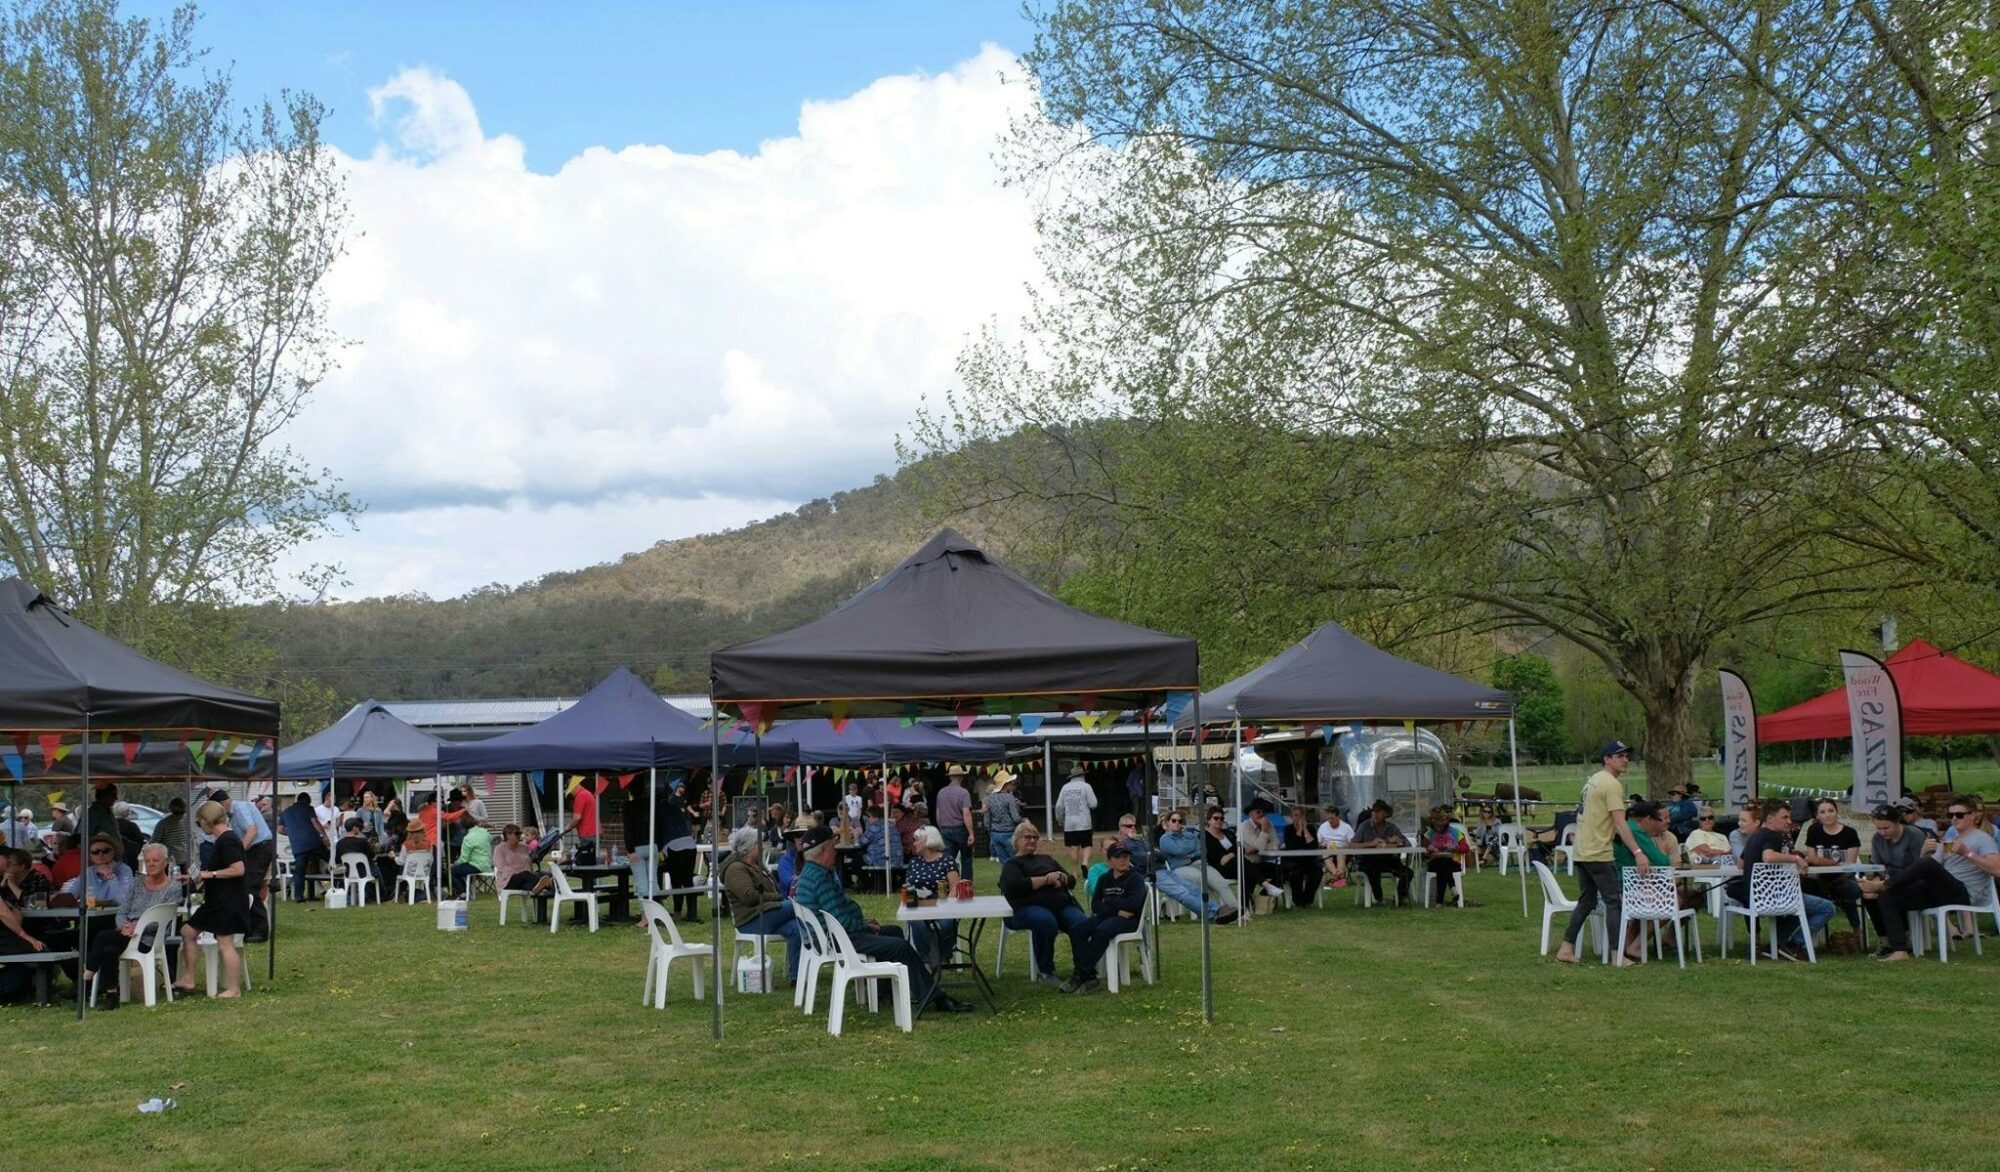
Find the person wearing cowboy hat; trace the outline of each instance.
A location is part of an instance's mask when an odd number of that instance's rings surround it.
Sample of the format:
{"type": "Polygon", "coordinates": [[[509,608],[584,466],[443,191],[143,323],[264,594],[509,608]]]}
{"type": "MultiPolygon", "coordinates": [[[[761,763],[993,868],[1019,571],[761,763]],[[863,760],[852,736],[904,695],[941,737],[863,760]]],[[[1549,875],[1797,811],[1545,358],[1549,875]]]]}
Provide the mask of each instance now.
{"type": "Polygon", "coordinates": [[[986,795],[982,809],[985,823],[989,853],[992,859],[1003,866],[1013,854],[1012,837],[1014,829],[1024,817],[1024,811],[1014,791],[1017,776],[1003,766],[993,774],[993,789],[986,795]]]}
{"type": "Polygon", "coordinates": [[[61,800],[53,798],[50,803],[51,831],[65,835],[76,832],[75,820],[67,805],[61,800]]]}
{"type": "Polygon", "coordinates": [[[966,769],[962,765],[953,764],[947,767],[946,785],[938,792],[932,811],[932,822],[943,838],[946,855],[955,860],[958,874],[965,879],[971,879],[975,837],[971,794],[965,786],[966,769]]]}

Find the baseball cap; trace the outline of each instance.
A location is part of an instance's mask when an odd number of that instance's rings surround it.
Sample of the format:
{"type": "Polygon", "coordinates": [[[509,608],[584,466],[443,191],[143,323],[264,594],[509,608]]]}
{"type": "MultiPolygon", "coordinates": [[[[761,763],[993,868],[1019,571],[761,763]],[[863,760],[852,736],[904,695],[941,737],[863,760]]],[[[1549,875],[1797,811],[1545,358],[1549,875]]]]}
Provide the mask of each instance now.
{"type": "Polygon", "coordinates": [[[1920,810],[1920,806],[1913,797],[1906,795],[1897,799],[1893,804],[1896,809],[1907,812],[1916,812],[1920,810]]]}
{"type": "Polygon", "coordinates": [[[1105,852],[1107,856],[1120,856],[1131,857],[1130,848],[1120,839],[1107,846],[1105,852]]]}
{"type": "Polygon", "coordinates": [[[1630,746],[1621,740],[1613,738],[1604,743],[1598,755],[1600,759],[1621,755],[1629,755],[1631,751],[1630,746]]]}
{"type": "Polygon", "coordinates": [[[802,850],[809,851],[826,842],[831,841],[834,837],[832,830],[822,825],[816,825],[806,830],[800,838],[800,846],[802,850]]]}

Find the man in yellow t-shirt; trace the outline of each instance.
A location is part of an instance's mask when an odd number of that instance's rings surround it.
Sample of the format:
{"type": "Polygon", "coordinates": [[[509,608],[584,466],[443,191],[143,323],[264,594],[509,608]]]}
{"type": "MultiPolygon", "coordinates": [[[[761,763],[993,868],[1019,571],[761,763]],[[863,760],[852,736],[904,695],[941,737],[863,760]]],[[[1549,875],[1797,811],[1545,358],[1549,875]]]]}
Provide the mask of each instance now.
{"type": "MultiPolygon", "coordinates": [[[[1616,926],[1620,914],[1621,885],[1613,860],[1613,840],[1621,841],[1635,859],[1639,874],[1650,874],[1650,867],[1626,820],[1624,792],[1620,778],[1630,765],[1630,747],[1617,739],[1607,742],[1600,751],[1602,769],[1585,782],[1576,826],[1575,855],[1581,890],[1556,958],[1560,963],[1577,963],[1576,940],[1600,900],[1604,906],[1607,926],[1616,926]]],[[[1627,962],[1620,951],[1620,966],[1627,962]]]]}

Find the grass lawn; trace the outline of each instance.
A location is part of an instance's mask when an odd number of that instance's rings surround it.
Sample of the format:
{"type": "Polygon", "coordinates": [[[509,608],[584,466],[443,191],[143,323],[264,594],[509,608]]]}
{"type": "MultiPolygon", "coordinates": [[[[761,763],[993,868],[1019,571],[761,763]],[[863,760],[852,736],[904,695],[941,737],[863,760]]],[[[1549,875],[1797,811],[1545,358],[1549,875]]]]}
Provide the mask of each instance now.
{"type": "Polygon", "coordinates": [[[1011,949],[997,1016],[930,1017],[902,1036],[887,1017],[855,1012],[838,1040],[780,996],[730,998],[720,1045],[679,964],[665,1012],[640,1007],[645,937],[632,925],[595,933],[496,926],[493,900],[475,902],[471,932],[437,933],[430,908],[282,909],[279,979],[236,1004],[196,1000],[75,1020],[68,1009],[0,1008],[12,1167],[657,1168],[1095,1169],[1118,1168],[1669,1168],[1700,1162],[1736,1167],[1889,1168],[1994,1166],[2000,1127],[1983,1061],[1991,1042],[1969,1013],[2000,999],[2000,949],[1896,966],[1842,957],[1811,967],[1710,960],[1700,967],[1564,968],[1537,956],[1536,920],[1522,920],[1516,879],[1488,870],[1467,880],[1478,909],[1356,909],[1343,892],[1327,906],[1216,930],[1216,1023],[1200,1017],[1197,929],[1165,926],[1163,980],[1127,994],[1072,997],[1026,982],[1024,953],[1011,949]],[[154,1094],[178,1098],[178,1111],[142,1117],[134,1106],[154,1094]]]}

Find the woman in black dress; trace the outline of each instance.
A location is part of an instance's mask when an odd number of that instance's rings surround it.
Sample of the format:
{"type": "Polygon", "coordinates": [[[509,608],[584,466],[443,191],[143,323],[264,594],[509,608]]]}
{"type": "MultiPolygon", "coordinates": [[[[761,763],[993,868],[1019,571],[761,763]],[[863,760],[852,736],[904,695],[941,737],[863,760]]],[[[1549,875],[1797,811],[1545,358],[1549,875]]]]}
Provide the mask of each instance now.
{"type": "Polygon", "coordinates": [[[241,960],[234,938],[250,930],[250,899],[245,880],[245,849],[239,837],[229,827],[228,813],[220,803],[210,801],[197,808],[196,823],[204,833],[215,835],[207,867],[194,875],[203,895],[203,904],[181,925],[182,949],[177,990],[184,993],[193,992],[194,954],[201,932],[213,934],[224,975],[224,988],[217,999],[240,997],[241,960]]]}

